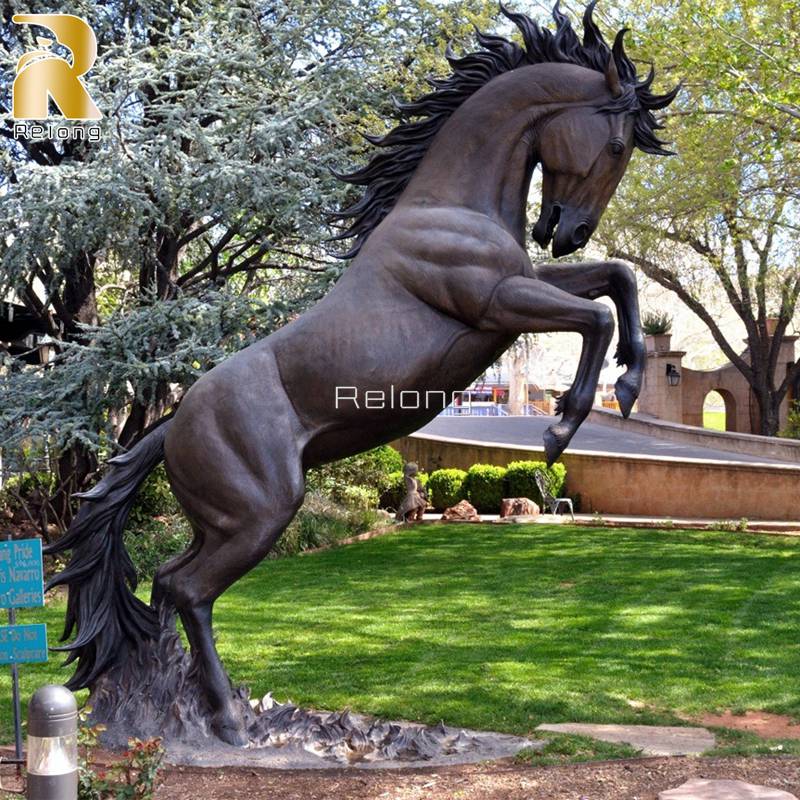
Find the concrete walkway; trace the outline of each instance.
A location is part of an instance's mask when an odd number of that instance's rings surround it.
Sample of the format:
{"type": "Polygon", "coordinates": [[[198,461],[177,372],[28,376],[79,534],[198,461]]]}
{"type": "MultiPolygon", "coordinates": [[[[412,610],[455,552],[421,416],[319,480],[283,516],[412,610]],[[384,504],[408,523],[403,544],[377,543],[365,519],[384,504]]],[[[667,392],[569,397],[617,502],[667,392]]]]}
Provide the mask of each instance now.
{"type": "MultiPolygon", "coordinates": [[[[762,457],[673,442],[663,438],[625,431],[584,421],[569,445],[568,451],[600,452],[675,458],[683,460],[714,460],[738,463],[761,463],[786,465],[785,461],[767,457],[762,457]]],[[[543,447],[543,432],[558,418],[547,416],[523,417],[489,417],[479,416],[447,417],[439,416],[421,429],[419,433],[467,440],[534,447],[543,447]]]]}
{"type": "Polygon", "coordinates": [[[775,788],[753,784],[736,780],[709,780],[701,778],[695,778],[674,789],[659,793],[658,800],[797,800],[796,795],[775,788]]]}
{"type": "Polygon", "coordinates": [[[543,731],[584,736],[607,742],[628,744],[648,756],[666,756],[699,755],[714,748],[717,744],[714,735],[704,728],[696,727],[633,725],[577,723],[558,723],[554,724],[541,724],[536,728],[536,732],[543,731]]]}

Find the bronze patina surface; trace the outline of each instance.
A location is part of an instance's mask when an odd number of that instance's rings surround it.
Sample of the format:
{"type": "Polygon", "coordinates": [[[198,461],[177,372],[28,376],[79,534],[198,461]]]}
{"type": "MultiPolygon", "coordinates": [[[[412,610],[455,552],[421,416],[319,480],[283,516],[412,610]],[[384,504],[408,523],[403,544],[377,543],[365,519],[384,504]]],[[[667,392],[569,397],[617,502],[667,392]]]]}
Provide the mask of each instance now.
{"type": "Polygon", "coordinates": [[[357,387],[361,398],[372,392],[451,393],[467,387],[523,332],[572,331],[582,334],[583,347],[574,384],[560,402],[561,418],[544,436],[549,461],[557,459],[589,411],[615,322],[608,308],[593,299],[605,294],[615,302],[620,331],[618,362],[626,367],[615,388],[623,414],[629,413],[640,387],[645,357],[634,276],[622,262],[532,264],[525,247],[528,191],[535,166],[543,171],[541,213],[531,235],[556,256],[566,255],[587,244],[635,149],[664,154],[653,111],[667,107],[677,92],[652,94],[653,72],[642,81],[624,50],[622,30],[609,48],[592,18],[593,3],[585,11],[582,41],[556,5],[554,32],[543,29],[525,15],[502,9],[521,31],[524,47],[496,35],[479,34],[480,50],[462,57],[447,53],[453,75],[433,82],[433,92],[399,109],[405,120],[376,143],[380,150],[366,167],[342,177],[365,188],[362,198],[339,216],[351,224],[340,236],[353,238],[352,262],[331,292],[307,313],[208,372],[189,391],[177,411],[128,452],[111,460],[105,478],[87,495],[70,531],[50,552],[73,551],[69,565],[52,583],[69,585],[66,636],[78,632],[67,648],[79,664],[69,686],[102,689],[104,715],[179,714],[181,702],[194,704],[220,738],[239,745],[249,741],[244,713],[216,651],[211,626],[213,602],[230,586],[265,557],[303,502],[306,469],[399,438],[421,427],[441,410],[441,404],[336,403],[340,387],[357,387]],[[163,458],[175,493],[196,533],[189,549],[159,569],[149,606],[132,595],[135,573],[122,544],[122,531],[139,484],[163,458]],[[151,660],[147,653],[178,637],[164,635],[164,621],[174,610],[180,615],[193,652],[190,676],[182,658],[151,660]],[[190,698],[177,696],[169,687],[191,685],[190,698]]]}

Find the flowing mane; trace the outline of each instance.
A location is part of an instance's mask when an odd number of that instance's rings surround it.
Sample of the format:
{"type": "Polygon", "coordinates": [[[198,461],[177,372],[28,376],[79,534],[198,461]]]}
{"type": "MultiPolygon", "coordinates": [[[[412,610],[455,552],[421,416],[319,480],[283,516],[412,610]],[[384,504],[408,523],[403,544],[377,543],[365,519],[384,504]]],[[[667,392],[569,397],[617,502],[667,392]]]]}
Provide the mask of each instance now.
{"type": "Polygon", "coordinates": [[[511,11],[501,4],[501,12],[516,25],[522,35],[524,47],[497,35],[477,31],[477,40],[482,49],[458,58],[448,46],[445,54],[453,72],[448,78],[428,79],[433,91],[409,103],[395,103],[401,118],[418,120],[402,122],[384,136],[365,136],[377,148],[391,148],[375,154],[366,166],[349,173],[336,175],[343,181],[366,188],[363,195],[356,203],[331,216],[332,220],[352,220],[348,228],[333,237],[333,241],[355,238],[353,246],[341,258],[351,258],[356,255],[370,234],[391,210],[443,124],[464,101],[495,77],[523,66],[545,63],[565,63],[577,65],[604,73],[609,59],[614,59],[623,89],[621,96],[600,110],[615,113],[627,111],[634,115],[634,143],[639,149],[650,154],[670,155],[654,132],[662,127],[652,112],[667,106],[677,94],[679,86],[660,96],[649,91],[656,74],[652,68],[644,80],[639,82],[635,66],[624,51],[623,38],[628,29],[623,27],[617,34],[610,49],[593,19],[593,11],[597,0],[591,0],[583,15],[583,42],[579,39],[557,1],[552,13],[556,26],[555,33],[541,27],[527,15],[511,11]]]}

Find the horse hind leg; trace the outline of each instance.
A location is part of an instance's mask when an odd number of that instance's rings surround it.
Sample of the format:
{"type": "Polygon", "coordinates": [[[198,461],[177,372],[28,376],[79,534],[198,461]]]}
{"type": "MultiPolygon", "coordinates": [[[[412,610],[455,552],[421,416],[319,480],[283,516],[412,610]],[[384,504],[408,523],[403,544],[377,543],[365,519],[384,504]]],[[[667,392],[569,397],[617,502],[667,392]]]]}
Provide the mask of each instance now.
{"type": "Polygon", "coordinates": [[[209,503],[208,498],[181,491],[176,492],[195,530],[195,541],[185,557],[179,557],[159,573],[153,595],[167,601],[177,610],[190,644],[199,682],[211,711],[211,729],[220,739],[234,745],[247,744],[247,732],[241,706],[234,696],[228,676],[216,650],[212,629],[213,603],[223,592],[264,558],[292,519],[302,502],[304,494],[304,482],[300,459],[295,447],[273,441],[256,471],[262,481],[249,481],[242,487],[240,470],[221,470],[214,475],[216,503],[209,503]],[[239,482],[228,476],[239,475],[239,482]]]}

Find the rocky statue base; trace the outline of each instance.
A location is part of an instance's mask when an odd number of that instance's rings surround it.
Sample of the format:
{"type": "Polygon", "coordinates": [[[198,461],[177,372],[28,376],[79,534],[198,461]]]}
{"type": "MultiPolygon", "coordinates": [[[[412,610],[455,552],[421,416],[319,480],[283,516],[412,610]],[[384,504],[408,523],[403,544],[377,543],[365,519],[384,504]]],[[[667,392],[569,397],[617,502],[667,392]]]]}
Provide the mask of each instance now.
{"type": "Polygon", "coordinates": [[[106,675],[96,685],[89,701],[92,711],[90,723],[107,726],[101,737],[102,744],[113,749],[126,747],[129,738],[163,737],[170,763],[205,766],[244,765],[276,768],[407,767],[475,762],[511,756],[526,748],[535,748],[542,744],[510,735],[454,729],[444,725],[426,726],[404,722],[389,722],[354,713],[314,711],[275,701],[270,694],[255,702],[244,687],[232,691],[248,724],[249,745],[237,748],[220,741],[210,730],[211,709],[202,702],[202,695],[192,657],[184,649],[171,615],[163,614],[160,640],[140,649],[137,656],[106,675]]]}

